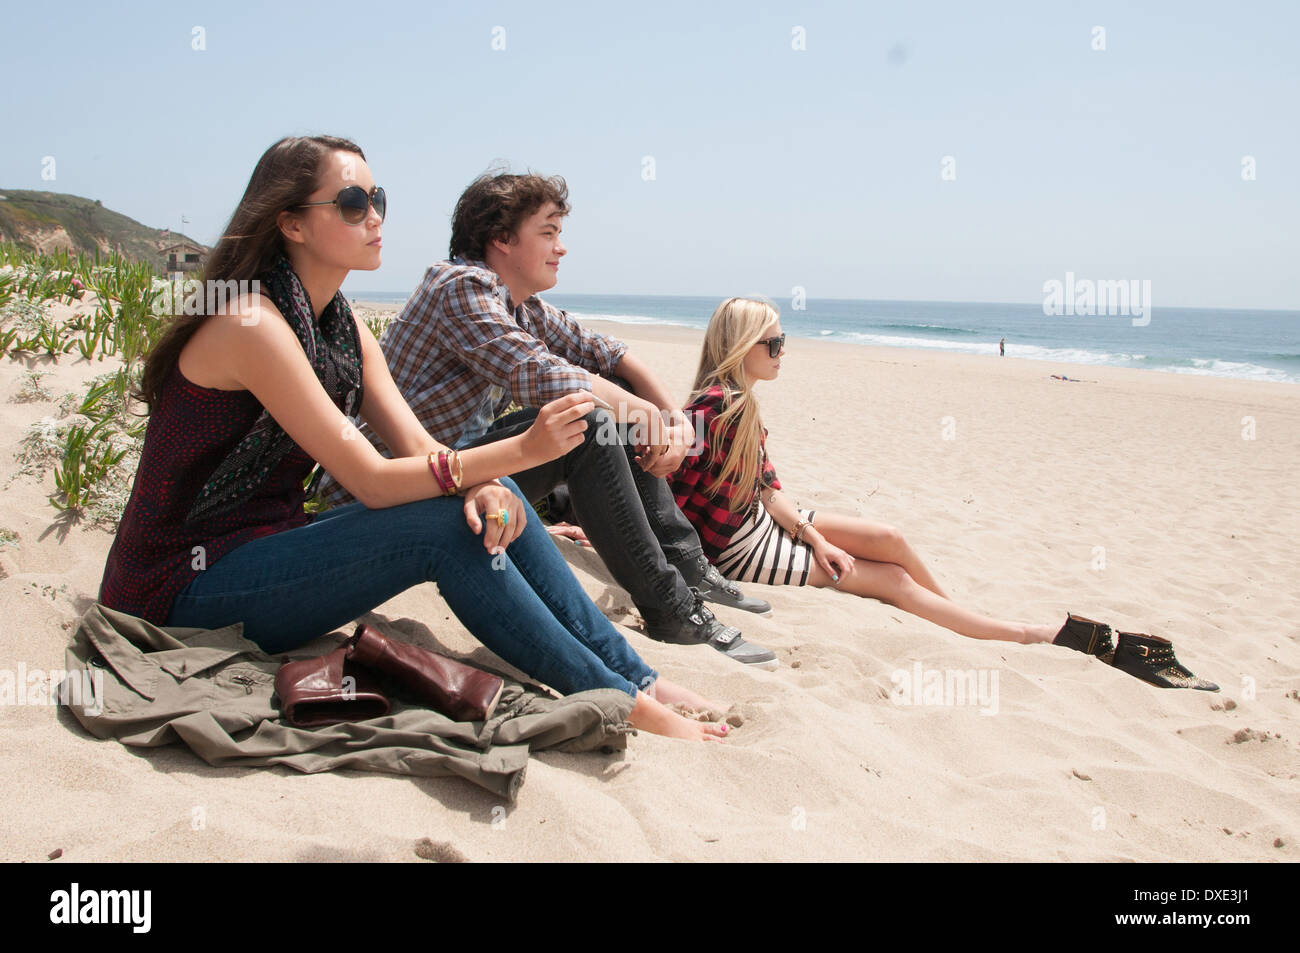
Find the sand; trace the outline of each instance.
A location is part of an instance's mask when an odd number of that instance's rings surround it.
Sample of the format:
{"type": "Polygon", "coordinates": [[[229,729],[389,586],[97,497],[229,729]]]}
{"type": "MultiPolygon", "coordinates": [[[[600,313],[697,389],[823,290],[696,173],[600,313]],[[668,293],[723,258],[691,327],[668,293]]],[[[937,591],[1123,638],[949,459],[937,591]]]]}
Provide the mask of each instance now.
{"type": "MultiPolygon", "coordinates": [[[[1172,639],[1183,662],[1224,687],[1220,694],[1158,689],[1066,649],[971,640],[875,601],[823,590],[747,587],[776,608],[772,619],[721,610],[719,615],[780,656],[777,671],[750,671],[706,647],[662,646],[635,631],[636,613],[593,552],[558,542],[583,586],[655,668],[706,695],[734,700],[745,722],[720,746],[638,735],[623,754],[534,756],[517,805],[509,807],[461,779],[418,780],[352,771],[307,777],[287,769],[212,769],[180,747],[139,751],[89,737],[67,712],[43,705],[0,706],[0,858],[40,862],[58,848],[64,861],[205,860],[984,860],[1287,861],[1300,857],[1300,668],[1296,475],[1300,470],[1300,386],[793,340],[779,380],[759,385],[771,455],[787,493],[801,506],[854,514],[898,527],[956,601],[992,615],[1028,622],[1063,622],[1067,610],[1172,639]],[[968,673],[992,695],[962,704],[900,704],[895,673],[968,673]]],[[[60,668],[71,628],[95,597],[112,536],[103,528],[62,518],[50,505],[53,474],[15,477],[0,492],[0,527],[16,535],[0,549],[0,610],[7,622],[0,668],[60,668]]],[[[5,477],[18,468],[11,455],[31,423],[57,414],[57,397],[114,366],[66,355],[58,361],[0,361],[0,443],[5,477]],[[53,400],[13,402],[27,365],[45,370],[53,400]]],[[[597,326],[626,340],[684,398],[698,358],[698,331],[612,324],[597,326]]],[[[425,625],[451,651],[477,650],[430,583],[405,592],[366,617],[396,630],[425,625]]]]}

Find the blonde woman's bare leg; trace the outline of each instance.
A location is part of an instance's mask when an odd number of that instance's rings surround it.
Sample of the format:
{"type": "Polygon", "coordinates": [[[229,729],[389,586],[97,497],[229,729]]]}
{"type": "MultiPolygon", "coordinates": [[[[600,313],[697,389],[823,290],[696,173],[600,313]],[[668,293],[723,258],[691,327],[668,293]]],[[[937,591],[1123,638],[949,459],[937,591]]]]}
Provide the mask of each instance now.
{"type": "Polygon", "coordinates": [[[1024,643],[1051,642],[1059,630],[1059,626],[1030,624],[998,620],[964,608],[920,585],[897,563],[856,559],[851,572],[843,575],[837,584],[817,565],[813,566],[808,581],[812,585],[836,589],[864,597],[873,598],[968,637],[1024,643]]]}
{"type": "Polygon", "coordinates": [[[855,558],[900,565],[920,585],[945,599],[949,598],[897,528],[887,524],[876,523],[860,517],[853,517],[817,510],[813,524],[830,543],[846,551],[855,558]]]}

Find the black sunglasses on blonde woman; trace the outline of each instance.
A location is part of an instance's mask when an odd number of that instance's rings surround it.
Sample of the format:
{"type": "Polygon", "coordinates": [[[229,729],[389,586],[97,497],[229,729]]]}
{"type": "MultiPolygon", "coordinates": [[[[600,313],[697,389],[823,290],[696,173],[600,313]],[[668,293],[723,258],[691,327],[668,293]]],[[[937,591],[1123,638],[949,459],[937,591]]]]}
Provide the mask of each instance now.
{"type": "Polygon", "coordinates": [[[773,358],[779,356],[780,352],[786,341],[786,334],[781,335],[759,340],[756,344],[761,345],[767,345],[769,356],[773,358]]]}

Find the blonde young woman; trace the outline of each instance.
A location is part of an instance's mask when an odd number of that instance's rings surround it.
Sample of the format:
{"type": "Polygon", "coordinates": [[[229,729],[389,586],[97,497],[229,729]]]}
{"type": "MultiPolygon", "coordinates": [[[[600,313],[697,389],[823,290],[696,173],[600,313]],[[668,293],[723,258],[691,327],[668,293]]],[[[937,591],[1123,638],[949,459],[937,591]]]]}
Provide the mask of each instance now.
{"type": "Polygon", "coordinates": [[[980,614],[953,603],[897,528],[854,516],[797,509],[784,495],[765,448],[765,431],[753,384],[778,377],[785,344],[778,311],[769,301],[730,297],[718,307],[711,318],[689,404],[684,409],[692,417],[703,451],[688,457],[670,479],[677,504],[697,529],[707,555],[725,577],[741,582],[827,587],[882,601],[968,637],[1026,643],[1053,643],[1091,654],[1153,684],[1218,691],[1217,685],[1197,678],[1178,664],[1169,641],[1148,635],[1120,632],[1117,649],[1112,642],[1110,625],[1069,614],[1064,625],[1004,621],[980,614]]]}

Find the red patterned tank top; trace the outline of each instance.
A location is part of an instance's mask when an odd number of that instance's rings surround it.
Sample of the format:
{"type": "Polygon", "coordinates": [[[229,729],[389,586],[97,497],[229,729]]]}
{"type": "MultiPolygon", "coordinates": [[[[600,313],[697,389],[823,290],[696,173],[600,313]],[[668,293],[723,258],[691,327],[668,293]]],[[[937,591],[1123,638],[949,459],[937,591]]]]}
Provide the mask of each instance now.
{"type": "Polygon", "coordinates": [[[208,388],[190,382],[175,365],[165,380],[147,426],[143,448],[133,487],[107,559],[98,599],[104,605],[163,626],[176,596],[202,571],[239,546],[251,540],[309,523],[311,518],[304,510],[304,482],[316,462],[295,444],[252,497],[235,510],[186,524],[185,518],[204,483],[255,422],[264,408],[251,392],[208,388]]]}

